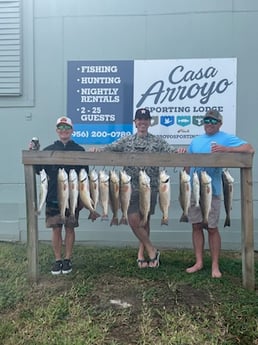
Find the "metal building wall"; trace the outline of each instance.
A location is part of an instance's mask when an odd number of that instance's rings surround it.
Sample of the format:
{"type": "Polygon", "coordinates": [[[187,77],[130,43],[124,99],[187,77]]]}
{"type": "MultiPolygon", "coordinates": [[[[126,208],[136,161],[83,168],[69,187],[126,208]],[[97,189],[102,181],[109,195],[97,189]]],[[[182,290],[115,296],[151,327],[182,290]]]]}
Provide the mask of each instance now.
{"type": "MultiPolygon", "coordinates": [[[[258,4],[256,0],[207,1],[173,0],[164,0],[160,2],[152,0],[132,0],[128,2],[116,0],[109,1],[97,0],[93,1],[85,0],[23,0],[23,95],[18,97],[0,97],[0,115],[2,127],[0,190],[0,240],[26,240],[26,218],[23,167],[21,163],[21,150],[27,148],[30,137],[39,136],[42,148],[56,139],[55,121],[58,116],[66,113],[66,72],[68,60],[98,60],[210,58],[237,57],[238,78],[237,95],[237,134],[251,143],[258,150],[256,122],[256,111],[258,104],[256,80],[258,79],[258,50],[256,42],[258,31],[258,4]]],[[[171,171],[172,177],[172,194],[171,219],[168,228],[160,228],[160,214],[158,210],[152,221],[152,237],[156,243],[173,247],[191,246],[191,227],[178,221],[180,213],[178,201],[178,172],[171,171]]],[[[83,211],[76,239],[96,243],[109,243],[113,245],[137,243],[128,227],[111,228],[99,222],[91,223],[87,220],[87,211],[83,211]]],[[[224,248],[240,248],[241,239],[240,232],[241,222],[240,211],[239,171],[234,172],[236,178],[233,216],[233,226],[228,230],[223,229],[223,210],[221,220],[222,244],[224,248]]],[[[254,183],[254,215],[257,225],[257,160],[255,156],[253,173],[254,183]]],[[[50,239],[49,231],[45,229],[43,216],[39,217],[40,239],[50,239]]],[[[255,234],[256,248],[258,247],[257,230],[255,234]]]]}

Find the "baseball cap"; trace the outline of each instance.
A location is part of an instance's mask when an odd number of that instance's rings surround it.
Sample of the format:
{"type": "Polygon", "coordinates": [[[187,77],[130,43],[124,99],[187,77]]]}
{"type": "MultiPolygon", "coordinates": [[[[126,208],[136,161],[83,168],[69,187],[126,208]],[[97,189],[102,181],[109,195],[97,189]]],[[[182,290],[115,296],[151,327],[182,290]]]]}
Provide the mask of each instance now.
{"type": "Polygon", "coordinates": [[[140,108],[136,110],[135,116],[135,120],[138,119],[151,119],[150,112],[148,109],[142,108],[140,108]]]}
{"type": "Polygon", "coordinates": [[[63,116],[63,117],[58,118],[56,124],[57,127],[59,124],[65,124],[70,126],[73,127],[72,120],[68,117],[63,116]]]}
{"type": "Polygon", "coordinates": [[[207,118],[212,118],[217,120],[221,122],[222,122],[223,117],[222,116],[219,112],[218,110],[210,110],[204,115],[204,119],[207,118]]]}

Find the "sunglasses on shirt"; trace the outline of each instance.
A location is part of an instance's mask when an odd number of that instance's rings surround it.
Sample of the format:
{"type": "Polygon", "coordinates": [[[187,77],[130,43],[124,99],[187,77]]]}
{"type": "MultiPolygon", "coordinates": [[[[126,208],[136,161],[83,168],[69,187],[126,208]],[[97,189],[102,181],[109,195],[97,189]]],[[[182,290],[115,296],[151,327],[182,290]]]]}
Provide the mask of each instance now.
{"type": "Polygon", "coordinates": [[[203,120],[205,124],[211,124],[215,125],[221,122],[221,121],[218,120],[213,118],[206,118],[203,120]]]}
{"type": "Polygon", "coordinates": [[[67,125],[58,125],[57,128],[59,130],[70,130],[73,128],[71,126],[67,125]]]}

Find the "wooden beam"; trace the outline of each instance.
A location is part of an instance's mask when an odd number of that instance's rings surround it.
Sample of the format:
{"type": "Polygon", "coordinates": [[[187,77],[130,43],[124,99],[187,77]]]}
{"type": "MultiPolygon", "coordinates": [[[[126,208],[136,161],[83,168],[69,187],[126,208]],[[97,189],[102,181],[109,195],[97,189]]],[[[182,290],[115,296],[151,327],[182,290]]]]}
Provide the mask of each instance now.
{"type": "Polygon", "coordinates": [[[149,166],[172,167],[198,166],[211,167],[235,167],[242,168],[252,167],[253,155],[248,153],[230,153],[196,154],[190,154],[186,153],[182,154],[172,153],[145,153],[113,152],[84,152],[78,151],[74,152],[62,151],[22,151],[22,163],[25,164],[38,165],[36,164],[50,165],[54,164],[61,165],[79,165],[102,166],[140,166],[145,167],[149,166]]]}

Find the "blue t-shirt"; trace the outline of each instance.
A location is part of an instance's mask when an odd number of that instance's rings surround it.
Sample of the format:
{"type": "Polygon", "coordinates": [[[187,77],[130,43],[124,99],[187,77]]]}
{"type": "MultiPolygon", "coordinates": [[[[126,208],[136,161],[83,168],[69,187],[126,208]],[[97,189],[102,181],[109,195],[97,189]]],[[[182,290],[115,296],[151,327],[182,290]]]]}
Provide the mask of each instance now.
{"type": "MultiPolygon", "coordinates": [[[[217,144],[229,147],[237,147],[247,143],[247,142],[241,139],[236,136],[222,131],[219,131],[213,135],[209,135],[205,134],[195,137],[192,141],[188,149],[188,153],[211,153],[211,143],[216,142],[217,144]]],[[[197,171],[200,175],[200,171],[205,170],[209,174],[212,179],[212,189],[213,195],[217,196],[221,194],[221,178],[222,168],[215,168],[195,167],[191,167],[190,172],[191,178],[194,171],[197,171]]]]}

